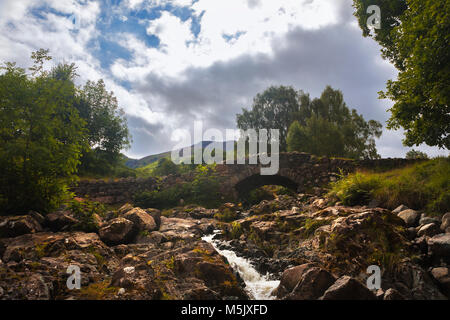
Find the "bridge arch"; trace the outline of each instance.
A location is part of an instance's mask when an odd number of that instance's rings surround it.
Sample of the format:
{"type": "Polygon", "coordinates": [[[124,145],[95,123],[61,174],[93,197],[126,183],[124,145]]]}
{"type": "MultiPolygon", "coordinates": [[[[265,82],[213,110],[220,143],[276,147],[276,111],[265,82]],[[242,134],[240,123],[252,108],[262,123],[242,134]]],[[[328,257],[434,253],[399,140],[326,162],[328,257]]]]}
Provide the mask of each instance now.
{"type": "Polygon", "coordinates": [[[242,197],[247,195],[253,190],[266,185],[277,185],[285,187],[295,192],[298,190],[298,183],[287,177],[282,175],[267,175],[253,174],[239,181],[234,187],[239,197],[242,197]]]}

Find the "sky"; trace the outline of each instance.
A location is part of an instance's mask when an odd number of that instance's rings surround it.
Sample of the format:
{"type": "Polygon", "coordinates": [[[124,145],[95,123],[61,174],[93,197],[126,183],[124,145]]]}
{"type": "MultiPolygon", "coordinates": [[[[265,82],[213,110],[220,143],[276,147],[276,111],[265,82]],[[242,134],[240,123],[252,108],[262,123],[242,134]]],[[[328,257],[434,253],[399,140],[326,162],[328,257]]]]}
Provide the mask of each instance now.
{"type": "MultiPolygon", "coordinates": [[[[379,100],[377,92],[384,89],[386,81],[397,77],[395,68],[380,57],[380,48],[373,39],[363,37],[353,14],[352,0],[77,0],[0,0],[0,62],[13,61],[22,67],[30,67],[30,53],[40,48],[48,48],[53,59],[47,67],[60,62],[76,63],[78,70],[77,84],[81,85],[88,80],[104,79],[108,90],[113,91],[125,113],[133,140],[132,147],[124,152],[128,157],[137,158],[170,150],[179,143],[180,130],[193,131],[195,121],[202,121],[204,130],[213,128],[223,131],[236,128],[236,115],[244,108],[251,108],[253,97],[270,86],[286,85],[310,93],[311,97],[319,97],[326,85],[342,90],[347,105],[362,114],[366,120],[374,119],[384,123],[389,117],[388,109],[393,103],[388,100],[379,100]]],[[[403,157],[410,148],[402,146],[403,132],[384,129],[382,137],[377,140],[377,148],[382,157],[403,157]]],[[[448,151],[426,146],[415,147],[431,156],[448,155],[448,151]]]]}

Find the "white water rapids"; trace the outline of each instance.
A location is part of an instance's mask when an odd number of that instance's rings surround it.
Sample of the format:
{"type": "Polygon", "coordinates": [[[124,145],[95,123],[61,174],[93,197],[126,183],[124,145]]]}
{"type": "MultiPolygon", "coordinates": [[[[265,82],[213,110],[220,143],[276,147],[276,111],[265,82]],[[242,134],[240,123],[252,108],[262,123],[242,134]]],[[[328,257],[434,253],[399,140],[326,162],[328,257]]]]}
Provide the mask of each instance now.
{"type": "Polygon", "coordinates": [[[219,240],[213,240],[213,238],[217,232],[217,230],[214,234],[202,237],[203,240],[213,245],[213,246],[220,255],[226,257],[232,268],[239,273],[246,285],[245,289],[252,299],[259,300],[268,300],[276,298],[270,294],[279,285],[280,281],[269,280],[268,275],[262,275],[254,268],[249,260],[237,256],[236,253],[230,250],[222,250],[218,248],[219,240]]]}

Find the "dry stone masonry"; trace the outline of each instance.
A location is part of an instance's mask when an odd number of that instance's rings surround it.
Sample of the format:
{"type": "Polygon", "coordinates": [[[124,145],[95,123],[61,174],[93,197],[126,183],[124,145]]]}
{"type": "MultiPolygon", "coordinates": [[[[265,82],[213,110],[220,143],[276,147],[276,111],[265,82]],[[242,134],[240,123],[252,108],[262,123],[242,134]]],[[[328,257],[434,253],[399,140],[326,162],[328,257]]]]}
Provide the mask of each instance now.
{"type": "MultiPolygon", "coordinates": [[[[244,196],[250,191],[264,185],[281,185],[298,192],[306,192],[325,185],[337,179],[341,173],[353,172],[358,169],[398,168],[418,160],[395,159],[357,160],[334,158],[318,157],[305,153],[280,153],[279,161],[280,165],[278,175],[260,175],[262,165],[236,164],[220,164],[215,167],[221,181],[221,193],[227,198],[237,199],[244,196]]],[[[193,173],[182,175],[172,175],[158,180],[154,178],[140,179],[127,178],[107,181],[103,180],[82,180],[73,190],[76,195],[83,197],[88,196],[92,200],[112,204],[123,203],[132,200],[134,194],[147,190],[151,191],[157,188],[166,188],[193,179],[193,173]]]]}

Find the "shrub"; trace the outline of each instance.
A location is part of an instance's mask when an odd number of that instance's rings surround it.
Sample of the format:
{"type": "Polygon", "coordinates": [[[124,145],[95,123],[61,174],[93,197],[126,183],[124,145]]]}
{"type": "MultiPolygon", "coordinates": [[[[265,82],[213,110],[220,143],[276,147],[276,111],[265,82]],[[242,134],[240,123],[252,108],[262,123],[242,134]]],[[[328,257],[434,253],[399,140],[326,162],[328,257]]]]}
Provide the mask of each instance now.
{"type": "Polygon", "coordinates": [[[176,206],[178,205],[181,199],[183,199],[185,204],[198,204],[207,207],[217,207],[221,201],[220,196],[218,191],[219,187],[219,183],[215,173],[215,166],[198,166],[195,172],[195,176],[193,181],[158,190],[150,191],[146,191],[136,194],[134,198],[134,204],[139,207],[164,209],[176,206]]]}
{"type": "Polygon", "coordinates": [[[364,174],[360,173],[355,173],[348,176],[340,180],[333,184],[331,193],[329,194],[338,198],[343,204],[351,206],[361,204],[366,204],[370,201],[373,196],[373,192],[379,186],[380,182],[377,176],[368,176],[364,174]]]}
{"type": "Polygon", "coordinates": [[[426,153],[412,149],[406,153],[406,159],[428,159],[428,155],[426,153]]]}
{"type": "Polygon", "coordinates": [[[100,216],[104,216],[106,209],[103,204],[86,200],[80,201],[73,200],[69,205],[69,210],[73,213],[74,217],[80,222],[73,226],[73,229],[82,231],[87,232],[98,232],[99,226],[94,216],[96,214],[100,216]]]}
{"type": "Polygon", "coordinates": [[[157,176],[164,176],[178,173],[178,166],[174,163],[168,158],[162,158],[160,159],[159,159],[156,166],[153,170],[153,174],[157,176]]]}

